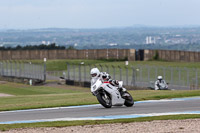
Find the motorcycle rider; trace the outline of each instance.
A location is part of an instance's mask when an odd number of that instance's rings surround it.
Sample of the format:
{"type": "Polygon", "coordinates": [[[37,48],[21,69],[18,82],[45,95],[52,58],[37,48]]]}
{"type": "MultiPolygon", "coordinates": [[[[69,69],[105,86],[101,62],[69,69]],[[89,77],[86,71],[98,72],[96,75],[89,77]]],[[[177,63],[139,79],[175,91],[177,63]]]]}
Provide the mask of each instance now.
{"type": "Polygon", "coordinates": [[[107,81],[112,85],[118,87],[119,92],[120,90],[120,92],[122,96],[124,91],[125,93],[126,89],[121,86],[120,85],[118,82],[118,80],[114,80],[110,78],[112,77],[106,72],[100,72],[98,68],[92,68],[90,72],[92,78],[91,81],[91,85],[96,82],[96,80],[100,78],[102,82],[103,80],[103,82],[107,81]]]}
{"type": "Polygon", "coordinates": [[[166,82],[164,81],[166,80],[163,80],[162,76],[158,76],[157,79],[157,81],[155,83],[155,90],[164,90],[168,89],[168,86],[166,82]]]}

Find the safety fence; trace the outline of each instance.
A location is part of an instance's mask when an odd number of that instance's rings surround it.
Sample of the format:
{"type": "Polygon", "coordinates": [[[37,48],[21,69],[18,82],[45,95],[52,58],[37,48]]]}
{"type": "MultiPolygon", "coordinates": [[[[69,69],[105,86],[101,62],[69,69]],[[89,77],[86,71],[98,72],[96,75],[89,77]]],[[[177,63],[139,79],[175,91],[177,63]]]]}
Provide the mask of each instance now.
{"type": "Polygon", "coordinates": [[[159,75],[162,76],[169,85],[170,89],[199,89],[200,87],[200,82],[199,84],[200,76],[200,69],[189,68],[175,67],[169,67],[151,66],[145,66],[137,65],[139,66],[135,66],[136,76],[137,85],[140,86],[146,86],[150,83],[149,87],[154,87],[154,83],[157,78],[159,75]]]}
{"type": "Polygon", "coordinates": [[[81,82],[90,82],[91,78],[90,73],[91,68],[97,67],[100,71],[104,71],[110,74],[112,79],[121,80],[124,82],[124,85],[131,86],[145,87],[154,88],[154,84],[156,80],[158,75],[163,76],[163,78],[168,84],[169,82],[169,88],[178,90],[199,89],[200,87],[200,73],[199,69],[186,68],[176,67],[169,67],[149,66],[144,66],[140,65],[134,66],[121,66],[93,65],[82,65],[68,64],[67,67],[67,71],[58,72],[55,74],[62,76],[66,79],[81,82]]]}
{"type": "Polygon", "coordinates": [[[36,79],[44,81],[46,80],[57,80],[61,77],[64,79],[70,80],[78,82],[90,82],[91,78],[90,74],[90,70],[96,66],[100,71],[109,73],[112,79],[120,80],[124,82],[124,85],[128,86],[132,86],[145,87],[154,88],[154,84],[156,80],[159,75],[163,77],[169,85],[169,89],[181,89],[179,90],[188,89],[200,89],[200,69],[187,68],[177,67],[166,67],[142,65],[136,65],[132,66],[128,65],[121,66],[107,65],[91,65],[79,64],[81,65],[73,64],[67,64],[67,70],[63,71],[46,71],[46,64],[34,64],[30,62],[14,61],[0,61],[0,76],[4,76],[20,78],[36,79]]]}
{"type": "Polygon", "coordinates": [[[36,79],[45,81],[46,79],[46,69],[44,64],[32,64],[31,62],[27,63],[28,62],[12,61],[1,61],[0,64],[0,76],[5,76],[10,77],[21,78],[36,79]]]}

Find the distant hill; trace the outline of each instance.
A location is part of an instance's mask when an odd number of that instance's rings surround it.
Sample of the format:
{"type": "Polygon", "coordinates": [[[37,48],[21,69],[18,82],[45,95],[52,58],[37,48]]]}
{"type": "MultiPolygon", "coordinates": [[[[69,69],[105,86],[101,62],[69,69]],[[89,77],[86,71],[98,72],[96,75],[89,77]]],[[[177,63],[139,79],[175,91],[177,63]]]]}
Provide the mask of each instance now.
{"type": "Polygon", "coordinates": [[[22,30],[0,30],[0,46],[11,47],[31,45],[42,45],[40,44],[48,45],[54,43],[60,46],[68,47],[72,46],[77,49],[82,49],[117,48],[123,48],[146,49],[164,49],[183,50],[200,51],[200,27],[152,27],[142,26],[138,26],[128,27],[115,28],[99,29],[79,29],[57,28],[34,29],[22,30]]]}

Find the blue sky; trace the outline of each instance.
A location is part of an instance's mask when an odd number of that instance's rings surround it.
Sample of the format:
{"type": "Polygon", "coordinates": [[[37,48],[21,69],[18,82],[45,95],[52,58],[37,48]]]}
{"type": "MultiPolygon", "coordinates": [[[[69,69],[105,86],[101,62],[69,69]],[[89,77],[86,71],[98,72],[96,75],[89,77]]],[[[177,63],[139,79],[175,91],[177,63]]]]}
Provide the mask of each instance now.
{"type": "Polygon", "coordinates": [[[52,27],[57,28],[97,28],[120,27],[124,27],[137,25],[156,26],[177,26],[200,25],[200,7],[200,0],[0,0],[0,29],[23,29],[44,28],[48,28],[52,27]]]}

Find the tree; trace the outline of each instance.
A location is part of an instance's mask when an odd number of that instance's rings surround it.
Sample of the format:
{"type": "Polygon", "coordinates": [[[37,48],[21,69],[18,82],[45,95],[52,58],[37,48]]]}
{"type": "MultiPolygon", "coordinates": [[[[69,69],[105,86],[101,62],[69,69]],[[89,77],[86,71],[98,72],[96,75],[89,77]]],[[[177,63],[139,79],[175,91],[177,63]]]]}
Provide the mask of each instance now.
{"type": "Polygon", "coordinates": [[[155,60],[159,60],[159,54],[157,49],[156,52],[153,58],[155,60]]]}

